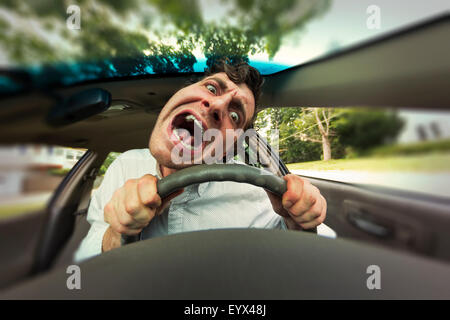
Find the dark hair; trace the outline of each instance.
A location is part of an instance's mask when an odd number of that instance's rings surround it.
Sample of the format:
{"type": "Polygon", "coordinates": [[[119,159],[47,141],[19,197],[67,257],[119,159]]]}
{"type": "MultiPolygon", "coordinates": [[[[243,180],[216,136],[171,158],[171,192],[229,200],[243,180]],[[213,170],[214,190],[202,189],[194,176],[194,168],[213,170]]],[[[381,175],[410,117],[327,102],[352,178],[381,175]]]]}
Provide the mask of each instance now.
{"type": "Polygon", "coordinates": [[[221,59],[211,66],[209,69],[205,70],[205,76],[210,76],[216,73],[225,72],[230,80],[236,84],[240,84],[245,83],[252,92],[254,96],[255,104],[255,108],[254,113],[250,121],[244,129],[250,128],[252,127],[257,115],[257,110],[259,106],[259,100],[261,96],[261,90],[264,80],[259,71],[255,68],[251,66],[245,61],[240,61],[232,63],[227,59],[221,59]]]}

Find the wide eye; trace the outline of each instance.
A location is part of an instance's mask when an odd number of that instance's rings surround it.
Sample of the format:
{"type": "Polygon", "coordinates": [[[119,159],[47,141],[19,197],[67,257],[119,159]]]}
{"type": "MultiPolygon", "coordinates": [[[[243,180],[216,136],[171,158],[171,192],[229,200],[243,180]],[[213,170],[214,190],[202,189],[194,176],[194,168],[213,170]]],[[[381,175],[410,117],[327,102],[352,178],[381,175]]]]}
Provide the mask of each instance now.
{"type": "Polygon", "coordinates": [[[215,95],[217,95],[217,90],[215,86],[211,84],[207,84],[206,87],[207,89],[215,95]]]}
{"type": "Polygon", "coordinates": [[[238,113],[234,112],[231,112],[230,114],[230,118],[231,118],[233,122],[237,124],[239,121],[239,117],[238,113]]]}

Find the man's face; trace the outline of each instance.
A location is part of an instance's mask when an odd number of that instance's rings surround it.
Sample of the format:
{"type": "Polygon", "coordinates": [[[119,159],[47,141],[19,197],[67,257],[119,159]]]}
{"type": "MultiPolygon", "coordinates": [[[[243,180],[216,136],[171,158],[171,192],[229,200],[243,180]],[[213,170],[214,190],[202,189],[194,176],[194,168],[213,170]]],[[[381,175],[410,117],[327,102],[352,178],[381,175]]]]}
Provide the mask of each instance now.
{"type": "Polygon", "coordinates": [[[218,150],[223,150],[223,155],[226,151],[226,146],[230,146],[230,142],[226,143],[227,130],[234,130],[243,129],[247,126],[255,111],[255,102],[253,94],[246,84],[236,84],[229,79],[225,72],[214,74],[198,82],[183,88],[174,94],[165,105],[160,113],[150,138],[149,148],[152,154],[160,164],[168,168],[179,169],[192,165],[195,159],[197,164],[200,157],[203,161],[207,156],[215,155],[218,150]],[[216,133],[220,132],[224,140],[215,139],[211,142],[198,139],[194,142],[194,129],[199,133],[209,130],[216,133]],[[173,162],[172,151],[174,147],[178,150],[192,155],[192,160],[189,164],[185,161],[181,164],[173,162]],[[221,148],[217,144],[222,144],[221,148]]]}

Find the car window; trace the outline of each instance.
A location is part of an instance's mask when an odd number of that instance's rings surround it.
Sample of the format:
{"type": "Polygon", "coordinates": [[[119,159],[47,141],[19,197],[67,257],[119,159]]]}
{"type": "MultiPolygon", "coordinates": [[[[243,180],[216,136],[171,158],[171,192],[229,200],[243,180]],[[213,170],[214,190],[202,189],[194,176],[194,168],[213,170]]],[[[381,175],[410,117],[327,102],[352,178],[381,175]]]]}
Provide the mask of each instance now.
{"type": "Polygon", "coordinates": [[[388,108],[382,109],[371,109],[360,107],[336,108],[316,108],[287,108],[267,109],[259,114],[256,123],[261,134],[274,130],[278,130],[279,155],[291,172],[300,175],[344,182],[388,187],[406,191],[412,191],[450,198],[450,112],[401,109],[397,111],[388,108]]]}
{"type": "Polygon", "coordinates": [[[92,194],[99,188],[103,180],[104,176],[104,175],[111,164],[121,153],[119,152],[110,152],[102,164],[99,170],[98,170],[96,178],[94,182],[93,187],[92,194]]]}
{"type": "Polygon", "coordinates": [[[50,145],[22,144],[20,145],[4,146],[0,146],[0,219],[4,219],[41,210],[44,209],[53,192],[76,163],[86,150],[84,149],[76,149],[50,145]]]}
{"type": "Polygon", "coordinates": [[[246,132],[243,138],[239,139],[237,143],[240,145],[240,151],[236,152],[234,159],[235,160],[260,169],[267,171],[268,173],[276,175],[280,177],[284,176],[287,172],[283,165],[279,160],[279,155],[277,141],[272,141],[275,145],[270,145],[265,137],[260,135],[257,130],[251,129],[246,132]]]}
{"type": "Polygon", "coordinates": [[[73,84],[89,80],[156,74],[202,72],[219,57],[242,58],[258,69],[263,74],[271,74],[401,29],[439,16],[450,8],[448,1],[439,0],[415,1],[399,0],[395,1],[379,0],[375,3],[368,0],[358,0],[228,1],[179,0],[168,5],[163,1],[96,1],[79,1],[75,3],[17,0],[0,2],[0,28],[4,36],[0,37],[0,64],[15,71],[0,75],[0,94],[26,90],[33,87],[41,88],[73,84]]]}

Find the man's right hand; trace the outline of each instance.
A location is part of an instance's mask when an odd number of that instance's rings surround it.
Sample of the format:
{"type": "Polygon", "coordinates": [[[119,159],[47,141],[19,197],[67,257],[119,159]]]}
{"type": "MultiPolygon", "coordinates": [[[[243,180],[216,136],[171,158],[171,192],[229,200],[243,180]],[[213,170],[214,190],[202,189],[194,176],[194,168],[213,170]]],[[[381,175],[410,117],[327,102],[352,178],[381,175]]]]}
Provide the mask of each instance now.
{"type": "Polygon", "coordinates": [[[136,235],[140,233],[144,227],[146,227],[155,215],[162,213],[165,206],[170,200],[180,194],[182,190],[171,195],[165,199],[164,204],[157,192],[157,183],[158,179],[153,175],[147,174],[140,178],[127,180],[123,186],[115,191],[110,201],[105,205],[104,212],[104,219],[110,226],[107,230],[103,238],[102,250],[106,251],[120,246],[120,239],[122,234],[127,235],[136,235]]]}

